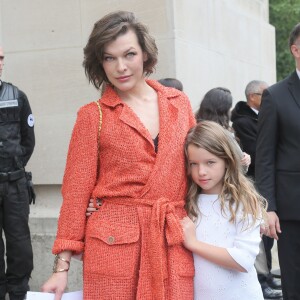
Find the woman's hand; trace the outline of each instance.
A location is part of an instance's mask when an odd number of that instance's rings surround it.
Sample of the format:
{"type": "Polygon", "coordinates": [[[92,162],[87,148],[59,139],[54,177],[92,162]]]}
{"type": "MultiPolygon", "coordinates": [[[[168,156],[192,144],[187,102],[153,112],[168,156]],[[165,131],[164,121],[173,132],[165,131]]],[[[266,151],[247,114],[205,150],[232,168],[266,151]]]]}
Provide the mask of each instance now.
{"type": "Polygon", "coordinates": [[[263,237],[261,236],[265,235],[269,237],[270,234],[269,225],[268,223],[262,223],[260,226],[260,236],[263,237]]]}
{"type": "Polygon", "coordinates": [[[64,292],[67,285],[68,276],[68,272],[70,265],[72,255],[72,251],[66,250],[61,252],[55,257],[53,269],[56,273],[53,273],[51,276],[44,284],[41,288],[42,292],[44,292],[55,293],[55,297],[54,300],[61,300],[61,298],[64,292]],[[56,272],[60,270],[65,270],[61,272],[56,272]]]}
{"type": "Polygon", "coordinates": [[[42,292],[55,293],[55,297],[54,300],[61,300],[63,294],[67,286],[68,272],[60,272],[58,273],[53,273],[51,277],[44,283],[41,289],[42,292]]]}
{"type": "Polygon", "coordinates": [[[243,155],[244,155],[241,161],[241,164],[244,166],[249,167],[249,166],[251,163],[251,156],[248,154],[244,152],[243,151],[243,155]]]}
{"type": "MultiPolygon", "coordinates": [[[[88,217],[92,215],[92,213],[98,211],[98,208],[95,208],[94,204],[94,200],[92,199],[90,199],[89,204],[86,210],[86,216],[88,217]]],[[[102,201],[99,199],[96,200],[96,201],[99,206],[101,206],[102,205],[102,201]]]]}
{"type": "Polygon", "coordinates": [[[181,225],[183,230],[184,240],[183,244],[188,250],[193,251],[193,249],[196,243],[197,243],[196,234],[196,227],[192,220],[188,217],[186,215],[181,221],[181,225]]]}

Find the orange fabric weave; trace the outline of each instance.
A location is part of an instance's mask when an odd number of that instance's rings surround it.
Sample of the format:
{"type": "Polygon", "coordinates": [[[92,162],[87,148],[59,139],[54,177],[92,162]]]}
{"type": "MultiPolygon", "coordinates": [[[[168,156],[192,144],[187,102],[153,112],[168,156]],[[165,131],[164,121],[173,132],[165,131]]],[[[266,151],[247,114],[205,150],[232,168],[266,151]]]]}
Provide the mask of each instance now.
{"type": "Polygon", "coordinates": [[[154,144],[148,131],[129,107],[121,101],[112,88],[108,87],[100,101],[103,114],[103,120],[100,137],[100,167],[97,175],[97,141],[99,114],[94,102],[80,108],[70,143],[62,190],[64,200],[59,217],[57,237],[54,244],[53,253],[58,253],[64,250],[70,250],[76,253],[84,251],[84,300],[115,299],[153,299],[162,300],[193,299],[193,262],[191,254],[182,245],[182,235],[179,219],[186,215],[183,208],[186,185],[183,146],[187,130],[196,123],[187,97],[177,90],[163,87],[155,81],[150,80],[146,82],[158,92],[160,119],[160,126],[158,152],[154,152],[154,144]],[[104,201],[98,212],[86,220],[85,211],[91,196],[102,198],[104,201]]]}

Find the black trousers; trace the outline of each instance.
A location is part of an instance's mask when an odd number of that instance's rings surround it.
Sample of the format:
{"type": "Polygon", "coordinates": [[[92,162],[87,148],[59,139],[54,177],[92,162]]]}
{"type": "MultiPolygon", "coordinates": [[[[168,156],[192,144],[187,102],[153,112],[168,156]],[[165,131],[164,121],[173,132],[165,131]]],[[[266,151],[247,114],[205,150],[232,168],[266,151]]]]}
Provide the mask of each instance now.
{"type": "Polygon", "coordinates": [[[281,271],[281,275],[283,298],[285,300],[300,300],[300,221],[286,221],[280,220],[280,224],[282,233],[279,235],[278,246],[279,262],[281,271]]]}
{"type": "Polygon", "coordinates": [[[29,212],[29,200],[26,177],[23,177],[15,181],[0,182],[0,224],[1,228],[0,251],[0,299],[4,299],[6,293],[10,294],[10,300],[19,300],[23,299],[29,289],[28,283],[33,269],[33,257],[30,233],[28,224],[29,212]],[[5,249],[2,234],[3,231],[5,235],[6,247],[6,268],[5,265],[5,249]]]}

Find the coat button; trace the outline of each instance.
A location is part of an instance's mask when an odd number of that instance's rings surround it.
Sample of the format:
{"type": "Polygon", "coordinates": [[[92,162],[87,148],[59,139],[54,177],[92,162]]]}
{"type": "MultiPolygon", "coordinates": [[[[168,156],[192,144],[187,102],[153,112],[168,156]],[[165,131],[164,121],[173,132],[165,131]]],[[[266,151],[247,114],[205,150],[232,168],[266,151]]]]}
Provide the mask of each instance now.
{"type": "Polygon", "coordinates": [[[108,244],[111,244],[109,245],[114,244],[115,240],[116,239],[112,236],[109,236],[107,239],[108,244]]]}

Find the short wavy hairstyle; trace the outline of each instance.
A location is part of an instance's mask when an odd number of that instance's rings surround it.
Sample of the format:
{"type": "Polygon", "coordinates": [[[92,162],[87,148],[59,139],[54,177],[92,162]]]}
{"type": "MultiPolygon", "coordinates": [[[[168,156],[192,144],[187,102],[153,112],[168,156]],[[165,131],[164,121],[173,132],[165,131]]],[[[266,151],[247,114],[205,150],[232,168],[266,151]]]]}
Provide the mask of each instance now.
{"type": "Polygon", "coordinates": [[[105,46],[130,30],[133,30],[137,36],[138,42],[143,52],[147,54],[147,60],[144,62],[143,69],[146,76],[150,75],[154,70],[157,62],[158,50],[154,38],[150,35],[146,26],[140,22],[139,22],[134,13],[125,11],[117,11],[106,15],[94,24],[94,26],[84,50],[84,57],[83,66],[85,69],[85,73],[89,81],[99,90],[103,82],[109,83],[108,79],[102,66],[104,50],[105,46]]]}

